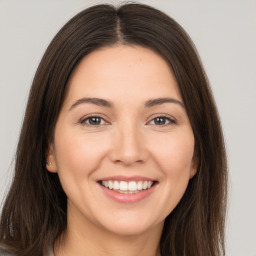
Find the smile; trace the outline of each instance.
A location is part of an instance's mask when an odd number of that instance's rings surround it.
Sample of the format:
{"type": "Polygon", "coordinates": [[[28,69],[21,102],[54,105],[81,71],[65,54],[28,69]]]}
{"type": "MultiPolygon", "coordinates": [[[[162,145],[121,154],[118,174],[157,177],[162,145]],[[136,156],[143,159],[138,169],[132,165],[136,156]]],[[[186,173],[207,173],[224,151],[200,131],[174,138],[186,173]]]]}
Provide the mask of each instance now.
{"type": "Polygon", "coordinates": [[[152,181],[131,181],[127,182],[125,181],[109,180],[105,180],[103,181],[99,181],[100,184],[106,188],[113,190],[120,193],[127,193],[131,194],[146,190],[151,188],[154,184],[154,182],[152,181]]]}

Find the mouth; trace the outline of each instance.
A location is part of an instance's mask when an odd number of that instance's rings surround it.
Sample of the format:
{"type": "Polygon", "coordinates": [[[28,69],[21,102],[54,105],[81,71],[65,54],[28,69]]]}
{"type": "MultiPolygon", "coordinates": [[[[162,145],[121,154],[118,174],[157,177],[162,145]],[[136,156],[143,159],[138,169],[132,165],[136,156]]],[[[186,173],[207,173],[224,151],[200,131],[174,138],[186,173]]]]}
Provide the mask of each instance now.
{"type": "Polygon", "coordinates": [[[138,181],[129,181],[109,180],[99,180],[98,183],[102,186],[110,190],[116,191],[116,192],[124,194],[135,194],[149,189],[156,185],[159,182],[155,181],[148,180],[138,181]]]}

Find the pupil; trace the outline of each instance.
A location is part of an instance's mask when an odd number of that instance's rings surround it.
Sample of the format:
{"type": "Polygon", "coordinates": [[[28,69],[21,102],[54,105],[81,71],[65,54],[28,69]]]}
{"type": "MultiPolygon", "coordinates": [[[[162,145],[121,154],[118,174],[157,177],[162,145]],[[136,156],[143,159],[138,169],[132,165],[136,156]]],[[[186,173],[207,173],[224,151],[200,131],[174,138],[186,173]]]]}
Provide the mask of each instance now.
{"type": "Polygon", "coordinates": [[[89,119],[89,123],[93,125],[99,125],[100,123],[100,118],[96,117],[92,117],[89,119]]]}
{"type": "Polygon", "coordinates": [[[155,118],[155,120],[156,124],[160,125],[164,125],[165,123],[165,118],[161,117],[159,117],[155,118]]]}

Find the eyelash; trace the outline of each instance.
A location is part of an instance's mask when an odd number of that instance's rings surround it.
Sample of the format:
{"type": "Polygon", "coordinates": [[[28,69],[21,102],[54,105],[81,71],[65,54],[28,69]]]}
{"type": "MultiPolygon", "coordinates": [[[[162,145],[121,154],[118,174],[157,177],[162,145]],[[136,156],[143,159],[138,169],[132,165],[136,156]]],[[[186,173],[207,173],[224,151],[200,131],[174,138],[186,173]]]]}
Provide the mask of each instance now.
{"type": "MultiPolygon", "coordinates": [[[[154,125],[158,126],[163,127],[175,124],[177,124],[177,121],[173,118],[172,118],[168,115],[167,115],[161,114],[163,115],[158,115],[150,119],[150,121],[145,124],[150,125],[154,125]],[[162,119],[162,121],[166,122],[163,124],[158,124],[160,125],[154,124],[149,124],[153,121],[156,122],[157,120],[158,119],[162,119]]],[[[110,123],[106,121],[103,117],[96,115],[91,115],[93,116],[88,116],[80,121],[81,124],[84,125],[91,127],[98,127],[104,125],[109,125],[110,123]],[[94,120],[92,119],[99,119],[97,120],[101,122],[98,124],[92,124],[89,122],[94,120]],[[103,124],[101,123],[104,122],[103,124]]]]}
{"type": "Polygon", "coordinates": [[[102,117],[97,115],[91,115],[93,116],[89,116],[85,118],[80,121],[81,124],[84,125],[92,127],[95,126],[93,127],[98,127],[102,125],[106,125],[110,124],[102,117]],[[100,124],[92,124],[86,122],[89,122],[94,119],[100,119],[100,124]],[[104,124],[101,124],[102,121],[104,121],[104,124]]]}
{"type": "Polygon", "coordinates": [[[158,119],[163,119],[169,123],[165,124],[167,123],[157,125],[157,126],[164,127],[170,125],[175,124],[177,123],[175,119],[170,117],[171,116],[162,114],[158,115],[152,118],[151,119],[148,123],[150,124],[152,121],[156,121],[158,119]]]}

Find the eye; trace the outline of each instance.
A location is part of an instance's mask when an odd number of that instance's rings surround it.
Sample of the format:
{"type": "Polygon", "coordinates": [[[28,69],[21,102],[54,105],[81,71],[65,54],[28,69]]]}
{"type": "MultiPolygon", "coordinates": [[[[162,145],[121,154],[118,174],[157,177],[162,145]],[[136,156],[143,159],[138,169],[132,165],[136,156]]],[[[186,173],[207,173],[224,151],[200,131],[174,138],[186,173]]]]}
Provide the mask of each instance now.
{"type": "Polygon", "coordinates": [[[81,123],[82,124],[84,124],[88,126],[96,126],[105,125],[109,123],[105,121],[102,117],[96,116],[91,116],[89,117],[88,117],[82,120],[81,123]]]}
{"type": "Polygon", "coordinates": [[[149,122],[149,126],[150,125],[165,126],[170,124],[174,124],[176,123],[175,120],[171,119],[170,117],[162,116],[158,116],[154,118],[149,122]]]}

